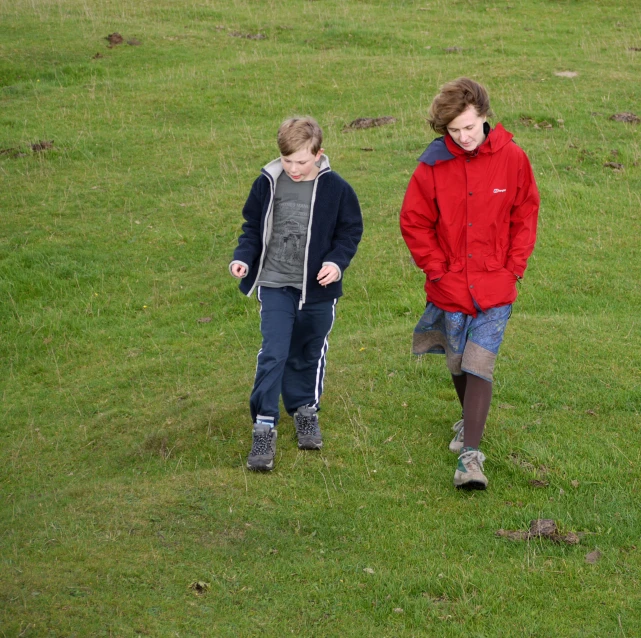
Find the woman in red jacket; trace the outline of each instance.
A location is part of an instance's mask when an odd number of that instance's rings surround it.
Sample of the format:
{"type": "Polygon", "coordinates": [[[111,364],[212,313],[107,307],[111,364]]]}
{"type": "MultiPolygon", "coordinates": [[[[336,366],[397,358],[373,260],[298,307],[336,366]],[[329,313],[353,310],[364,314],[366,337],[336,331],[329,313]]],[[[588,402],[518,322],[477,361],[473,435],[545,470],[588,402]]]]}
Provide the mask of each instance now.
{"type": "Polygon", "coordinates": [[[460,78],[444,85],[430,107],[428,120],[432,129],[443,136],[434,140],[419,159],[419,164],[409,183],[401,211],[401,231],[415,262],[426,274],[427,307],[414,332],[413,349],[414,354],[444,353],[463,412],[463,418],[453,426],[455,434],[449,449],[459,454],[454,486],[471,489],[485,489],[488,482],[483,472],[484,457],[479,447],[491,401],[494,364],[513,303],[517,296],[516,282],[522,278],[535,243],[540,198],[528,158],[500,123],[491,129],[486,119],[490,111],[488,94],[483,86],[467,78],[460,78]]]}

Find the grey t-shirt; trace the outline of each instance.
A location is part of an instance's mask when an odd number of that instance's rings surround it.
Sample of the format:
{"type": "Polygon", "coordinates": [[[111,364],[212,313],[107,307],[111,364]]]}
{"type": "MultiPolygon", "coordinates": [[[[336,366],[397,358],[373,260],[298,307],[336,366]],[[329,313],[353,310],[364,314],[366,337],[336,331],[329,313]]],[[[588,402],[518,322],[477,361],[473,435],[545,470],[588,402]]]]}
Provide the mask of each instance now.
{"type": "Polygon", "coordinates": [[[268,245],[263,267],[257,284],[268,287],[278,287],[291,286],[302,289],[305,251],[314,181],[295,182],[283,171],[276,183],[274,202],[272,233],[268,245]]]}

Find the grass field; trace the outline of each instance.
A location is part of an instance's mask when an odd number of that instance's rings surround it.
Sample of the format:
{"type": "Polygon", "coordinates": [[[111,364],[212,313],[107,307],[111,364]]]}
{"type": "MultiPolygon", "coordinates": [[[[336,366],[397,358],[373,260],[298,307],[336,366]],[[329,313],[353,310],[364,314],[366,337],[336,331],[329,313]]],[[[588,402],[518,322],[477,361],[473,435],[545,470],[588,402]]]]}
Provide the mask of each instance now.
{"type": "Polygon", "coordinates": [[[0,636],[253,636],[500,637],[641,636],[640,485],[641,435],[641,165],[640,125],[610,120],[615,113],[641,113],[641,2],[614,0],[265,1],[245,0],[0,0],[0,636]],[[447,449],[451,425],[460,415],[443,359],[410,357],[411,332],[424,304],[423,275],[412,266],[398,229],[398,210],[417,157],[432,138],[424,118],[439,85],[463,74],[487,85],[497,117],[531,157],[542,198],[539,238],[497,364],[495,393],[484,444],[490,487],[486,493],[457,493],[451,485],[456,460],[447,449]],[[260,335],[256,301],[242,296],[226,269],[241,225],[241,207],[261,166],[276,156],[275,131],[283,118],[308,113],[321,121],[331,165],[355,187],[364,209],[365,235],[346,281],[332,338],[321,422],[326,442],[322,454],[298,453],[289,418],[281,423],[276,470],[267,476],[243,469],[252,436],[247,407],[260,335]],[[545,537],[516,542],[496,535],[497,530],[525,530],[537,518],[554,519],[562,533],[580,534],[579,544],[555,543],[545,537]],[[361,131],[342,130],[354,118],[394,116],[397,123],[361,131]],[[116,31],[125,41],[108,49],[106,36],[116,31]]]}

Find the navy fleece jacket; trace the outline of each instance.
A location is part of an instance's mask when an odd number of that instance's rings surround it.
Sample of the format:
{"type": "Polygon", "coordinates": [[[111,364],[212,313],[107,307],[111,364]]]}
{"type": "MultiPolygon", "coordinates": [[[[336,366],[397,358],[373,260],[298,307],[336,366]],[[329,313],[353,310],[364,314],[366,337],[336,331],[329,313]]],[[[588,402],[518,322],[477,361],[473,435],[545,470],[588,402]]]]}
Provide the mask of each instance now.
{"type": "MultiPolygon", "coordinates": [[[[300,304],[329,300],[342,296],[342,275],[354,256],[363,231],[362,215],[357,197],[351,186],[330,168],[328,158],[323,154],[320,169],[314,184],[305,252],[303,284],[300,304]],[[324,287],[319,284],[316,278],[323,265],[331,264],[337,267],[340,275],[339,280],[324,287]]],[[[249,196],[243,209],[243,216],[245,220],[231,264],[241,263],[247,271],[239,286],[242,292],[248,296],[252,294],[264,262],[267,246],[271,236],[273,217],[273,205],[276,181],[283,170],[281,160],[277,159],[265,166],[252,186],[249,196]]]]}

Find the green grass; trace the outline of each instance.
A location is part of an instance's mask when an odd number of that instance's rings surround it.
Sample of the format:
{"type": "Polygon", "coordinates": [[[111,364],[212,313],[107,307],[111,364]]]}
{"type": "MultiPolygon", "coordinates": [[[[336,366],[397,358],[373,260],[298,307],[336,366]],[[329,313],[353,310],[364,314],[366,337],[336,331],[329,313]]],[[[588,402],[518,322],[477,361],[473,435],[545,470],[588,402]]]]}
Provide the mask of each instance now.
{"type": "Polygon", "coordinates": [[[639,482],[641,419],[641,254],[641,151],[638,127],[609,120],[616,112],[639,112],[641,56],[641,3],[571,0],[383,2],[291,1],[0,0],[0,150],[0,221],[0,636],[12,636],[623,636],[641,636],[639,482]],[[440,84],[465,73],[489,86],[494,112],[532,159],[542,198],[539,239],[497,365],[495,393],[485,441],[489,491],[462,495],[450,487],[455,463],[446,445],[459,409],[441,358],[411,359],[410,334],[423,306],[422,275],[412,267],[398,230],[398,210],[416,159],[432,137],[425,124],[426,109],[440,84]],[[256,302],[241,296],[226,269],[240,228],[242,204],[260,167],[276,155],[275,132],[282,119],[300,112],[319,118],[332,166],[354,185],[363,205],[366,233],[347,278],[332,339],[322,421],[326,445],[322,454],[299,454],[288,418],[282,422],[276,470],[266,477],[243,470],[251,435],[247,406],[259,340],[256,302]],[[526,529],[533,518],[554,518],[561,530],[584,533],[578,546],[497,538],[497,529],[526,529]],[[353,118],[396,116],[396,125],[343,133],[353,118]],[[105,36],[115,31],[142,43],[108,48],[105,36]],[[53,140],[53,149],[33,153],[31,143],[53,140]],[[189,588],[196,580],[210,584],[201,596],[189,588]],[[603,557],[592,565],[584,557],[597,548],[603,557]],[[567,69],[579,73],[574,80],[553,75],[567,69]],[[602,165],[611,160],[625,165],[621,173],[602,165]]]}

